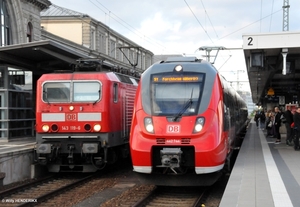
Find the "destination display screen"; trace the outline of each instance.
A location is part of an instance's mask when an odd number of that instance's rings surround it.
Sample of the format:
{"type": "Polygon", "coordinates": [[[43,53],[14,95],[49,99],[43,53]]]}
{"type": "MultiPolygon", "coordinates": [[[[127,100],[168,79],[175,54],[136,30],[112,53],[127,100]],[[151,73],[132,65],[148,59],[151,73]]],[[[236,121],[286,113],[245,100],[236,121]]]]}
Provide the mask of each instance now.
{"type": "Polygon", "coordinates": [[[201,74],[186,74],[177,76],[175,75],[157,74],[152,76],[152,81],[155,82],[202,82],[203,80],[203,75],[201,74]]]}

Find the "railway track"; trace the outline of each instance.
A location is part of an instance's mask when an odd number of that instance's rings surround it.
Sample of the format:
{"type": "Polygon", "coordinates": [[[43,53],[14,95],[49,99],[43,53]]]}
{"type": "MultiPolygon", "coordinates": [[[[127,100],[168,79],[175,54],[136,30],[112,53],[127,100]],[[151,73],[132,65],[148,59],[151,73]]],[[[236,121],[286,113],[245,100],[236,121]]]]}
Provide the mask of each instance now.
{"type": "Polygon", "coordinates": [[[63,176],[51,176],[41,180],[20,186],[4,191],[0,192],[0,197],[1,207],[30,206],[40,205],[43,202],[61,193],[74,188],[79,185],[83,184],[97,176],[97,174],[94,174],[83,177],[81,173],[81,175],[63,176]]]}
{"type": "Polygon", "coordinates": [[[120,170],[113,169],[103,173],[99,173],[95,178],[82,177],[83,175],[77,177],[69,174],[68,177],[51,177],[47,179],[33,183],[26,187],[26,185],[8,191],[0,191],[0,206],[40,206],[45,207],[50,206],[83,207],[92,205],[102,207],[120,206],[124,207],[141,206],[199,206],[217,206],[219,202],[220,197],[211,197],[215,190],[220,190],[222,195],[223,190],[222,186],[217,185],[212,189],[207,190],[203,188],[190,187],[183,187],[179,188],[173,187],[159,187],[152,185],[144,185],[140,183],[133,174],[131,169],[125,169],[120,166],[120,170]],[[210,205],[212,201],[214,204],[210,205]]]}
{"type": "Polygon", "coordinates": [[[184,187],[161,187],[150,185],[139,185],[129,190],[129,192],[124,193],[121,197],[113,199],[116,201],[111,200],[99,206],[102,207],[109,207],[113,206],[132,207],[149,207],[166,206],[179,207],[186,206],[184,207],[195,206],[201,206],[205,201],[207,193],[206,188],[184,187]]]}
{"type": "Polygon", "coordinates": [[[146,189],[148,191],[147,195],[143,190],[136,191],[136,194],[141,194],[139,195],[143,198],[135,202],[128,200],[123,200],[122,206],[143,207],[155,207],[159,206],[186,207],[193,207],[200,206],[204,202],[206,190],[207,189],[203,188],[175,187],[154,187],[152,190],[146,189]]]}

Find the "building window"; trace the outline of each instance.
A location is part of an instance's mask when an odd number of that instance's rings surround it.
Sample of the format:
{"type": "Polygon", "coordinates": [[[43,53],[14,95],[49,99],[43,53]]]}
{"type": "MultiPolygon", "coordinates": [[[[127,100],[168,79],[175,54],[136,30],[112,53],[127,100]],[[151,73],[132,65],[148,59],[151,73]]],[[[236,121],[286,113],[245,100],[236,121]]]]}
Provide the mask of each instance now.
{"type": "Polygon", "coordinates": [[[102,34],[100,36],[100,46],[99,51],[103,53],[106,53],[106,41],[105,36],[106,35],[102,34]]]}
{"type": "Polygon", "coordinates": [[[116,58],[116,45],[115,41],[111,40],[110,45],[110,56],[114,58],[116,58]]]}
{"type": "Polygon", "coordinates": [[[1,16],[0,21],[1,26],[0,39],[1,43],[0,41],[1,46],[9,45],[10,43],[10,33],[9,20],[9,16],[7,11],[6,2],[5,0],[0,0],[0,12],[1,16]]]}
{"type": "Polygon", "coordinates": [[[32,29],[33,31],[32,27],[33,28],[31,23],[29,22],[27,25],[27,42],[32,42],[32,37],[33,35],[32,34],[32,29]]]}
{"type": "Polygon", "coordinates": [[[96,32],[95,27],[91,27],[91,45],[90,47],[92,50],[96,50],[96,32]]]}
{"type": "Polygon", "coordinates": [[[120,48],[123,46],[119,43],[117,49],[116,47],[117,53],[117,59],[121,61],[123,61],[123,55],[120,48]]]}

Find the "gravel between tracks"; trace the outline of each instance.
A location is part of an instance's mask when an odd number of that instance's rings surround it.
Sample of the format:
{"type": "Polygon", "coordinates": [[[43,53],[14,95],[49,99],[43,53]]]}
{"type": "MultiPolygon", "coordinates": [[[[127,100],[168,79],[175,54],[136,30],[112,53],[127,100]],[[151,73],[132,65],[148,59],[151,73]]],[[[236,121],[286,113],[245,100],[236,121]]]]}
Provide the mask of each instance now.
{"type": "MultiPolygon", "coordinates": [[[[119,183],[127,180],[127,175],[121,174],[117,174],[113,176],[103,176],[106,178],[98,178],[88,182],[86,184],[79,186],[75,189],[67,192],[45,202],[40,203],[38,206],[59,206],[63,207],[80,206],[79,204],[83,201],[89,198],[92,199],[95,194],[101,194],[105,189],[109,191],[111,189],[119,183]]],[[[152,185],[142,185],[138,183],[134,183],[134,186],[127,189],[110,199],[103,201],[98,201],[95,199],[93,204],[89,205],[80,205],[83,206],[111,207],[124,206],[129,206],[142,198],[143,194],[139,193],[140,192],[146,193],[151,191],[155,187],[152,185]]],[[[209,196],[204,203],[205,207],[218,207],[226,186],[229,176],[225,176],[214,185],[209,196]]],[[[22,184],[27,183],[33,181],[30,179],[0,187],[0,191],[22,184]]],[[[132,180],[128,181],[132,183],[132,180]]]]}

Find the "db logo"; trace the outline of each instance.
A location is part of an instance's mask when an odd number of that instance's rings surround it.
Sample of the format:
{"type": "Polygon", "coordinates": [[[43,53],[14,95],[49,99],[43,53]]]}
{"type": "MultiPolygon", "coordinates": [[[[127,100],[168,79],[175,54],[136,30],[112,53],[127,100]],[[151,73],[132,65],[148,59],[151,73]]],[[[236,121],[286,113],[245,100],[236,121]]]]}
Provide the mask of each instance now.
{"type": "Polygon", "coordinates": [[[167,125],[167,133],[180,133],[180,125],[167,125]]]}

